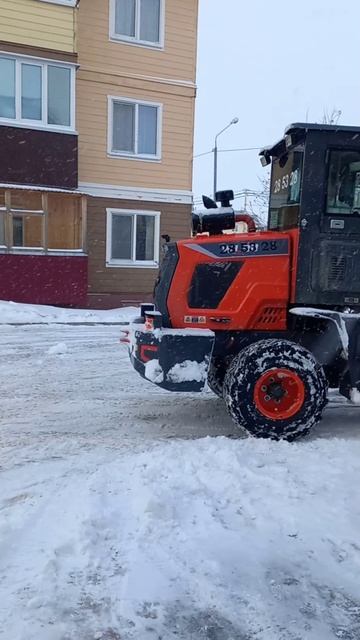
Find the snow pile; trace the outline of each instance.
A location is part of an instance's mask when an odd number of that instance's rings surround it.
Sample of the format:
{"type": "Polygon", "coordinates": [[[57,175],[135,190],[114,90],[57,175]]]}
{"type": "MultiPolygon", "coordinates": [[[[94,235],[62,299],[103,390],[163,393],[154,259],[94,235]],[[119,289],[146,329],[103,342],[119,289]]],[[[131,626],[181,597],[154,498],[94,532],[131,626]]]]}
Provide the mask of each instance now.
{"type": "Polygon", "coordinates": [[[156,384],[163,382],[164,377],[164,373],[162,367],[157,359],[153,359],[145,364],[145,377],[150,381],[156,384]]]}
{"type": "MultiPolygon", "coordinates": [[[[206,381],[207,377],[208,363],[204,362],[199,363],[195,361],[186,360],[173,366],[168,372],[166,376],[166,380],[176,384],[184,382],[195,381],[199,382],[206,381]]],[[[154,358],[145,364],[145,377],[150,381],[156,384],[163,382],[164,376],[164,372],[158,360],[154,358]]]]}
{"type": "MultiPolygon", "coordinates": [[[[180,336],[185,337],[192,336],[207,337],[212,338],[215,336],[214,332],[208,329],[195,329],[191,328],[181,329],[176,329],[163,328],[159,329],[156,329],[152,332],[156,339],[160,340],[165,336],[180,336]]],[[[143,325],[135,325],[135,329],[143,327],[143,325]]]]}
{"type": "Polygon", "coordinates": [[[62,355],[67,353],[68,349],[66,344],[64,343],[57,343],[49,348],[47,351],[48,356],[49,355],[62,355]]]}
{"type": "Polygon", "coordinates": [[[130,307],[108,310],[92,310],[68,309],[42,305],[21,304],[12,302],[0,301],[0,324],[44,324],[57,324],[55,323],[67,324],[100,323],[107,324],[123,322],[130,322],[136,316],[137,310],[135,307],[130,307]]]}
{"type": "Polygon", "coordinates": [[[195,361],[186,360],[173,366],[169,371],[167,375],[168,380],[174,383],[180,383],[190,381],[195,381],[199,382],[204,381],[207,379],[208,362],[203,362],[199,363],[195,361]]]}
{"type": "Polygon", "coordinates": [[[353,404],[358,405],[360,406],[360,391],[356,388],[352,388],[350,392],[350,399],[353,404]]]}

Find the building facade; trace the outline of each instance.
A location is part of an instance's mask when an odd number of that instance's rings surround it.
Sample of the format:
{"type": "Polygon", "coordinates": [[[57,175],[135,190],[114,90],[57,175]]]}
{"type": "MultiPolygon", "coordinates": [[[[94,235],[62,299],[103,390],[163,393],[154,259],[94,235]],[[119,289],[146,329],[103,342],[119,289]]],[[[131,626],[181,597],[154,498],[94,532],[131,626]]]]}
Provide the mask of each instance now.
{"type": "Polygon", "coordinates": [[[0,298],[26,302],[100,307],[108,307],[137,302],[151,294],[160,258],[161,235],[177,238],[188,234],[190,226],[197,25],[197,0],[70,0],[0,0],[0,141],[3,151],[0,157],[0,298]]]}

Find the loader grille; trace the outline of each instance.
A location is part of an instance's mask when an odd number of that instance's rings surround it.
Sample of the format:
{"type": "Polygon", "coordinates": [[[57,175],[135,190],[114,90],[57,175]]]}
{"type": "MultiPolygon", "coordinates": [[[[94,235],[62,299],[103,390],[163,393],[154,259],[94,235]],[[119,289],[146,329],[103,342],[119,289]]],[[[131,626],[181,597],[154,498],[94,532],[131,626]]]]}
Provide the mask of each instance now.
{"type": "Polygon", "coordinates": [[[359,298],[360,290],[360,257],[358,237],[354,236],[354,240],[345,240],[341,243],[332,241],[324,241],[317,252],[313,253],[312,279],[311,283],[313,291],[317,293],[317,298],[319,302],[324,299],[327,293],[336,294],[331,297],[337,305],[346,302],[346,298],[350,297],[359,298]]]}
{"type": "Polygon", "coordinates": [[[278,329],[286,328],[286,308],[282,307],[276,307],[266,306],[268,307],[263,307],[255,322],[254,329],[263,330],[276,326],[277,330],[278,329]]]}
{"type": "Polygon", "coordinates": [[[328,276],[328,286],[330,287],[335,286],[345,280],[346,266],[346,259],[344,255],[337,256],[332,254],[329,261],[328,276]]]}

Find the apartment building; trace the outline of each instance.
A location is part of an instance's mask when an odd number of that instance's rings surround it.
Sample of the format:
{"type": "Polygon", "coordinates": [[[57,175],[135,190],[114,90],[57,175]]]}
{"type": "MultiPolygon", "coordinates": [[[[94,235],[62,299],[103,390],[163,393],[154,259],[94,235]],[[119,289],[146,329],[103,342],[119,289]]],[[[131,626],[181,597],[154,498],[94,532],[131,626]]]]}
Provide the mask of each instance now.
{"type": "Polygon", "coordinates": [[[9,0],[0,0],[0,125],[0,141],[3,151],[0,158],[0,298],[39,303],[105,307],[138,302],[151,294],[161,254],[161,236],[166,234],[176,239],[189,233],[192,196],[192,161],[198,0],[9,0]]]}

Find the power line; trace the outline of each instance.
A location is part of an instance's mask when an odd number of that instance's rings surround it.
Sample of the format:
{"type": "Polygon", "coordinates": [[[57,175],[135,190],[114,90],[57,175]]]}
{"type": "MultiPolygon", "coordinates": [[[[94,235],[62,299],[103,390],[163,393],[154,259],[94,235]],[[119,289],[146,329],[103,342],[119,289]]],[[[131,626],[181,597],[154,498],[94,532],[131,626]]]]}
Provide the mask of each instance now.
{"type": "MultiPolygon", "coordinates": [[[[262,147],[250,147],[248,148],[238,148],[224,149],[220,149],[219,148],[218,153],[232,152],[251,151],[257,151],[261,150],[262,147]]],[[[214,150],[209,150],[209,151],[194,155],[193,158],[197,158],[212,154],[214,150]]]]}
{"type": "MultiPolygon", "coordinates": [[[[236,200],[244,197],[247,196],[254,197],[259,196],[263,193],[260,191],[248,189],[245,189],[234,192],[234,200],[236,200]]],[[[202,203],[202,196],[196,196],[193,201],[194,206],[195,205],[201,205],[202,203]]]]}
{"type": "MultiPolygon", "coordinates": [[[[239,195],[245,195],[243,194],[252,195],[258,195],[262,193],[263,192],[259,190],[243,188],[236,191],[234,191],[234,195],[238,196],[239,195]]],[[[198,195],[199,196],[195,196],[194,200],[201,200],[202,196],[198,195]]]]}
{"type": "Polygon", "coordinates": [[[240,148],[224,149],[219,151],[222,152],[230,152],[247,151],[252,151],[256,150],[259,151],[264,147],[252,147],[250,148],[240,148]]]}
{"type": "Polygon", "coordinates": [[[194,159],[200,157],[212,154],[213,153],[212,149],[211,151],[204,152],[193,156],[194,159]]]}

